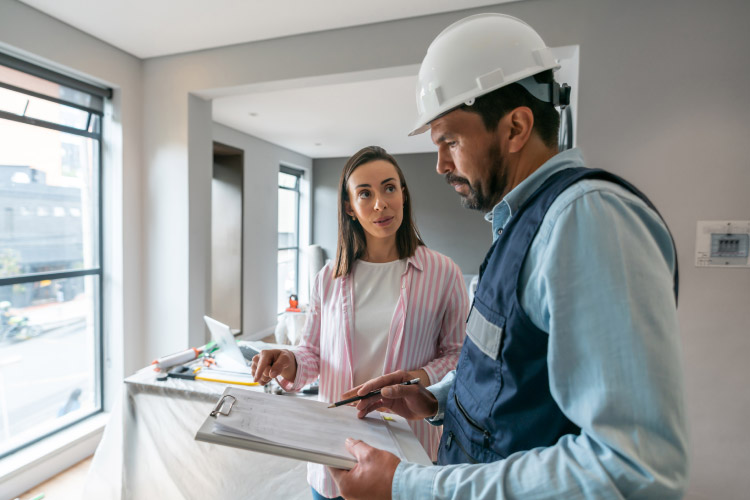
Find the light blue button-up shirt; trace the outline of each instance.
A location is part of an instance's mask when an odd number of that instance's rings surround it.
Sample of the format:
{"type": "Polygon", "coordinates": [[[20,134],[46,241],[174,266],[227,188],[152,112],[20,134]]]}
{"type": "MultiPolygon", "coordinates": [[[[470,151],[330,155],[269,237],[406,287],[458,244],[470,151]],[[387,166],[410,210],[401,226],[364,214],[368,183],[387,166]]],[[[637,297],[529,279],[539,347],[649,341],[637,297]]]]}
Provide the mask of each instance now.
{"type": "MultiPolygon", "coordinates": [[[[671,238],[661,218],[628,190],[607,181],[583,180],[568,188],[551,205],[523,263],[520,283],[522,307],[534,324],[549,335],[548,360],[550,392],[565,416],[581,428],[581,434],[563,436],[554,446],[518,452],[498,462],[427,467],[401,462],[396,471],[391,492],[395,500],[445,499],[539,499],[680,498],[687,482],[687,436],[683,397],[682,370],[673,284],[675,253],[671,238]]],[[[551,175],[565,168],[584,166],[580,152],[573,148],[550,159],[514,189],[488,215],[495,238],[522,203],[551,175]]],[[[439,410],[432,423],[441,424],[447,395],[455,377],[455,370],[429,389],[438,398],[439,410]]]]}

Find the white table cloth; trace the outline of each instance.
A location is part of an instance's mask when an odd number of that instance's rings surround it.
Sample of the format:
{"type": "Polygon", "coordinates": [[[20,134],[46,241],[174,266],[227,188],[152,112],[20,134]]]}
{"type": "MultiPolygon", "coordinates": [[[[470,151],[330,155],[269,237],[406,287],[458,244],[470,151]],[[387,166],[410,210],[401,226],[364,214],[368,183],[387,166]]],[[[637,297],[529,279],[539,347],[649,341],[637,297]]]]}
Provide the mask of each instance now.
{"type": "MultiPolygon", "coordinates": [[[[306,481],[306,466],[305,462],[195,441],[195,434],[223,392],[225,385],[219,383],[173,379],[158,382],[152,368],[145,368],[125,380],[122,397],[115,408],[94,456],[85,487],[83,498],[127,500],[154,499],[170,500],[241,499],[311,499],[311,493],[306,481]]],[[[300,397],[292,394],[278,397],[300,397]]]]}

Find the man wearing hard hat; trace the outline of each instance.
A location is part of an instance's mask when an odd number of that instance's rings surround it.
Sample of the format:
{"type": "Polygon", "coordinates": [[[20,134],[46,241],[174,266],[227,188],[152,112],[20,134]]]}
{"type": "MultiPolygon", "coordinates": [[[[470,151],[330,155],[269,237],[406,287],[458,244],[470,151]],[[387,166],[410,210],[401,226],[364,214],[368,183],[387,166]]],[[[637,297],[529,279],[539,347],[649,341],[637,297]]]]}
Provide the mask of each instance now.
{"type": "Polygon", "coordinates": [[[665,223],[647,197],[621,178],[601,170],[587,169],[577,148],[558,152],[559,115],[554,107],[566,105],[567,88],[558,86],[551,74],[559,67],[539,35],[521,20],[498,14],[482,14],[463,19],[444,30],[431,44],[420,70],[417,91],[419,119],[413,134],[429,130],[438,150],[438,170],[461,196],[464,206],[486,212],[495,240],[480,268],[480,279],[467,324],[467,336],[456,370],[431,387],[393,385],[408,380],[407,372],[396,372],[370,381],[359,390],[359,395],[384,386],[381,395],[359,401],[360,416],[383,406],[409,419],[425,419],[444,428],[436,467],[400,462],[396,456],[349,438],[347,447],[360,463],[350,471],[333,471],[343,495],[347,499],[508,498],[636,498],[665,499],[682,497],[687,478],[687,439],[676,309],[678,282],[676,249],[665,223]]]}

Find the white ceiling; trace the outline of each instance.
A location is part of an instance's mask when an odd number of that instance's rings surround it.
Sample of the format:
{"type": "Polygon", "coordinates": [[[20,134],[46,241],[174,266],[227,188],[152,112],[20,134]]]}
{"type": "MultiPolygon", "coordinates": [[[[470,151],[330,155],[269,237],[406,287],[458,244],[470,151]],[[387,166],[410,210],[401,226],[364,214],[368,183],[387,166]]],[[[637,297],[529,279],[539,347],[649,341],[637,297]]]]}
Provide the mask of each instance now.
{"type": "MultiPolygon", "coordinates": [[[[19,0],[30,6],[142,59],[294,35],[499,4],[518,0],[380,0],[370,2],[351,0],[73,0],[19,0]]],[[[348,156],[364,145],[379,144],[394,153],[433,151],[428,135],[406,138],[416,114],[414,95],[416,68],[412,76],[400,76],[363,81],[272,90],[214,100],[214,120],[218,122],[313,158],[348,156]]]]}
{"type": "Polygon", "coordinates": [[[30,6],[142,59],[159,56],[294,35],[453,11],[507,2],[516,0],[381,0],[372,1],[352,0],[75,0],[19,0],[30,6]]]}
{"type": "Polygon", "coordinates": [[[215,121],[312,158],[347,157],[362,147],[369,145],[380,145],[393,154],[435,151],[428,134],[407,137],[416,118],[415,91],[416,75],[314,86],[292,89],[267,91],[213,100],[213,117],[215,121]]]}

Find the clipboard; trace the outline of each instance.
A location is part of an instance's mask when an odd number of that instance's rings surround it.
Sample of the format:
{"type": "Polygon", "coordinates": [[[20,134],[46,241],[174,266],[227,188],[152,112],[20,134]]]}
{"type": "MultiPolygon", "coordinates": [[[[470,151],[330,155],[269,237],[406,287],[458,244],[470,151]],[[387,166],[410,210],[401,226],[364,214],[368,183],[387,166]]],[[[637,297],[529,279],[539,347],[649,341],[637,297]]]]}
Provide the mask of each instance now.
{"type": "Polygon", "coordinates": [[[328,409],[326,403],[300,398],[290,395],[276,395],[234,387],[227,387],[215,406],[196,433],[195,439],[199,441],[233,447],[350,470],[356,463],[356,459],[345,450],[344,441],[346,437],[361,439],[373,446],[391,451],[404,461],[426,465],[433,465],[405,419],[394,414],[374,413],[363,419],[356,419],[356,409],[348,406],[328,409]]]}

